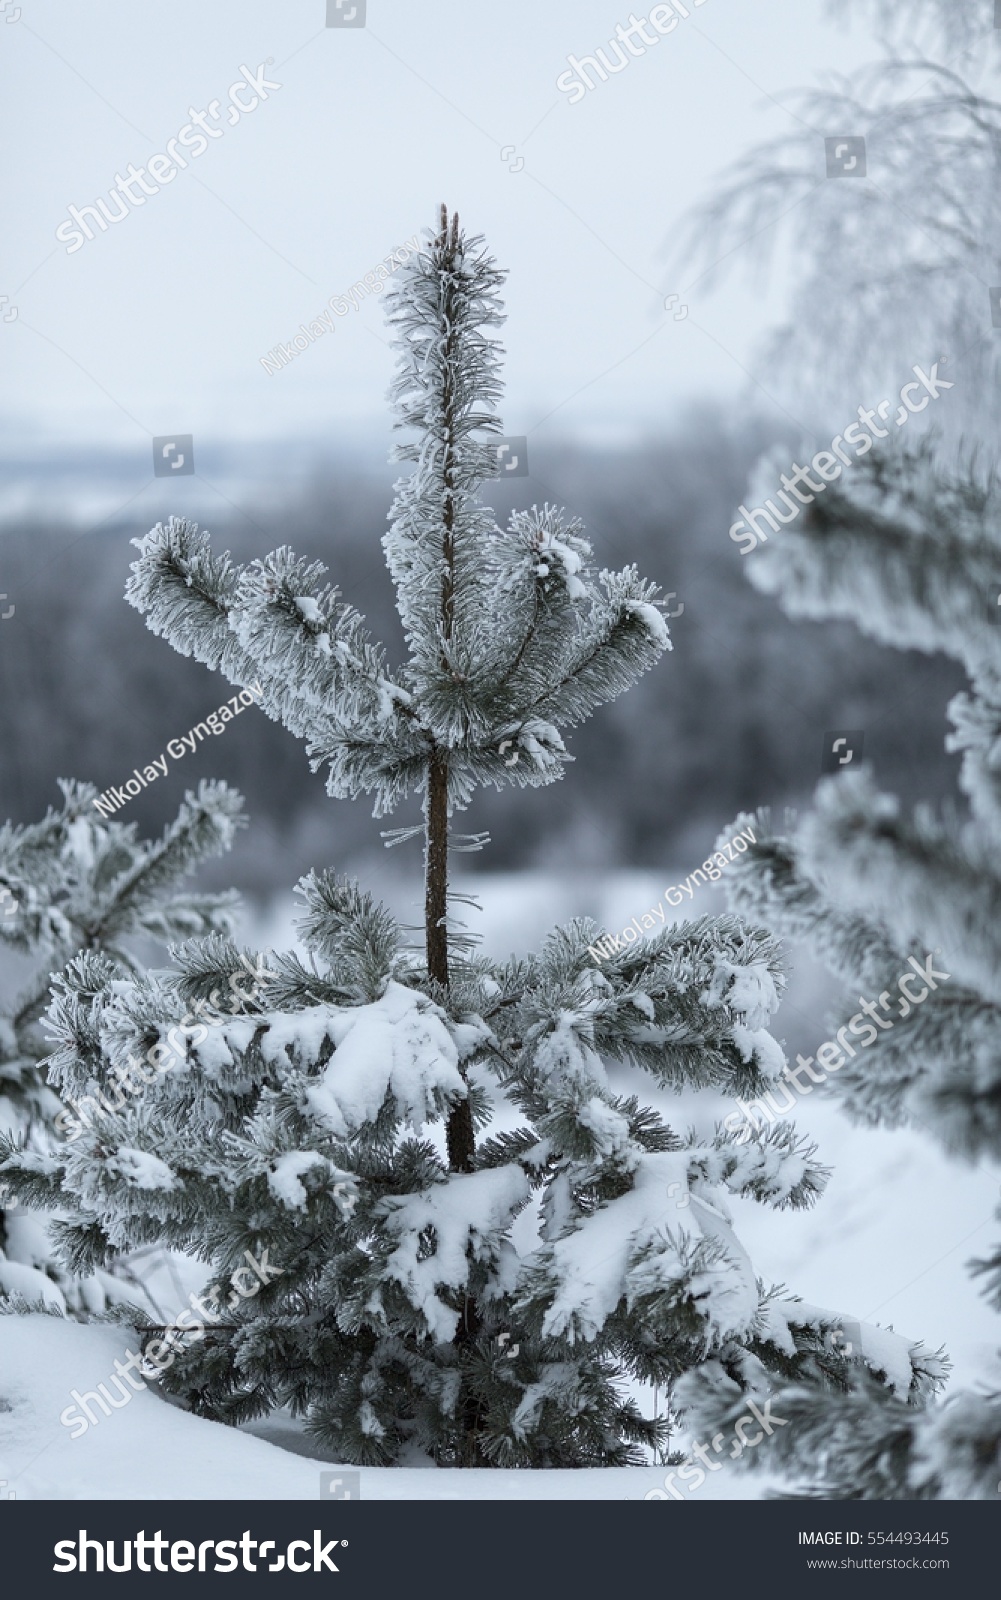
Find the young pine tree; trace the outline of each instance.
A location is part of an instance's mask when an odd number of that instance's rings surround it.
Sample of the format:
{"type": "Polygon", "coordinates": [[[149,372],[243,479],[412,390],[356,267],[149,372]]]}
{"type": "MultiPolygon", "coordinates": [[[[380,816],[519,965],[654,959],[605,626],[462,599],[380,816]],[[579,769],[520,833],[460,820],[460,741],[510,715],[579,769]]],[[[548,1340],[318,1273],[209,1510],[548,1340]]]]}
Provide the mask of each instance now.
{"type": "MultiPolygon", "coordinates": [[[[1001,1158],[1001,865],[1001,486],[993,473],[943,471],[928,442],[915,452],[900,452],[858,467],[851,483],[834,486],[802,517],[752,559],[750,579],[797,617],[850,619],[874,639],[897,648],[944,652],[965,665],[973,691],[953,699],[947,748],[963,753],[960,782],[969,806],[938,819],[924,806],[908,819],[895,798],[879,791],[868,768],[821,783],[814,811],[781,835],[760,815],[757,840],[729,879],[732,905],[812,948],[857,995],[893,991],[910,958],[934,977],[916,1005],[841,1066],[831,1084],[852,1120],[871,1126],[915,1126],[957,1159],[970,1163],[1001,1158]]],[[[800,1387],[782,1392],[775,1405],[790,1422],[770,1456],[782,1461],[809,1496],[841,1499],[996,1499],[1001,1473],[1001,1392],[957,1393],[943,1404],[915,1410],[869,1384],[859,1371],[846,1392],[820,1400],[800,1387]]],[[[1001,1312],[1001,1245],[986,1260],[970,1263],[991,1303],[1001,1312]]],[[[690,1395],[702,1426],[726,1427],[729,1412],[706,1390],[690,1395]]]]}
{"type": "MultiPolygon", "coordinates": [[[[80,1265],[157,1237],[198,1254],[211,1268],[196,1324],[174,1330],[165,1384],[200,1412],[237,1422],[287,1404],[325,1447],[351,1462],[587,1466],[634,1463],[665,1439],[666,1419],[646,1420],[626,1391],[629,1379],[666,1384],[712,1358],[721,1383],[764,1394],[778,1377],[844,1388],[852,1363],[832,1337],[840,1318],[760,1285],[729,1223],[728,1192],[786,1208],[811,1204],[825,1176],[788,1126],[741,1147],[722,1130],[709,1142],[681,1136],[613,1081],[616,1062],[643,1068],[666,1087],[703,1086],[754,1096],[782,1069],[784,1056],[765,1028],[783,985],[775,941],[732,915],[666,929],[600,963],[591,952],[601,930],[585,919],[553,931],[537,954],[500,963],[483,958],[456,920],[449,851],[483,842],[450,830],[479,785],[540,786],[560,778],[569,759],[562,734],[633,684],[670,645],[655,589],[631,569],[595,572],[578,523],[551,507],[514,514],[503,532],[477,497],[496,460],[501,272],[443,210],[440,223],[388,298],[400,360],[393,393],[412,474],[399,484],[385,547],[410,654],[394,673],[355,610],[287,547],[239,569],[182,519],[143,537],[127,593],[154,631],[236,683],[260,682],[265,711],[303,739],[332,796],[374,795],[376,816],[420,793],[425,844],[425,948],[411,949],[394,917],[354,884],[324,871],[302,879],[304,960],[295,953],[263,958],[217,939],[182,945],[169,978],[133,978],[106,956],[85,955],[67,973],[49,1017],[58,1041],[52,1077],[112,1068],[244,960],[266,974],[266,996],[188,1044],[186,1064],[76,1145],[29,1192],[41,1204],[48,1184],[75,1197],[78,1216],[63,1245],[80,1265]],[[218,1297],[247,1262],[257,1263],[258,1292],[218,1297]]],[[[931,1367],[898,1340],[897,1389],[909,1400],[925,1387],[931,1367]]]]}
{"type": "MultiPolygon", "coordinates": [[[[26,1144],[25,1162],[45,1167],[59,1141],[72,1134],[78,1121],[46,1080],[44,1062],[49,1053],[44,1017],[54,977],[80,952],[102,952],[117,968],[138,976],[142,969],[129,949],[129,941],[142,936],[163,940],[230,931],[235,897],[228,894],[196,895],[178,886],[203,858],[229,848],[235,826],[242,823],[240,797],[221,784],[202,783],[197,795],[189,793],[177,817],[157,844],[137,839],[137,826],[105,819],[95,805],[99,792],[89,784],[60,781],[64,804],[35,825],[0,827],[0,942],[35,965],[23,988],[0,1010],[0,1137],[26,1144]]],[[[16,1209],[0,1210],[0,1293],[32,1303],[41,1298],[79,1313],[100,1311],[107,1298],[135,1294],[99,1271],[81,1280],[59,1266],[43,1220],[16,1209]]],[[[72,1089],[82,1100],[98,1087],[85,1071],[73,1079],[72,1089]]]]}

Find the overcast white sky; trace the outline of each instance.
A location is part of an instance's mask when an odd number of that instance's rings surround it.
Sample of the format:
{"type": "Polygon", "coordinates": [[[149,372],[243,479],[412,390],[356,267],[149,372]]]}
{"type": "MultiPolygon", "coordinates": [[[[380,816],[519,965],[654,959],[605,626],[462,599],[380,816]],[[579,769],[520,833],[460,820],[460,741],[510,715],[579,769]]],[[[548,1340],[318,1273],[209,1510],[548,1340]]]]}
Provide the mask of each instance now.
{"type": "Polygon", "coordinates": [[[19,20],[0,26],[6,140],[2,291],[18,309],[18,319],[3,323],[5,454],[24,442],[68,451],[98,445],[149,450],[148,438],[177,430],[216,440],[388,439],[385,393],[392,367],[380,305],[371,299],[279,374],[268,376],[259,359],[433,217],[445,198],[509,268],[505,424],[507,432],[617,437],[662,429],[702,395],[741,401],[748,367],[768,387],[754,348],[781,301],[737,280],[708,297],[697,285],[685,294],[690,318],[677,323],[662,305],[664,293],[684,289],[696,271],[669,282],[663,252],[680,215],[751,141],[785,128],[789,114],[767,97],[873,55],[866,31],[834,23],[819,0],[704,0],[673,32],[575,105],[555,87],[569,53],[590,54],[630,18],[621,0],[479,0],[369,0],[365,28],[326,28],[324,0],[171,0],[22,0],[19,20]],[[271,58],[279,90],[213,141],[205,153],[117,226],[70,254],[54,236],[68,209],[108,196],[117,173],[144,162],[240,75],[271,58]]]}

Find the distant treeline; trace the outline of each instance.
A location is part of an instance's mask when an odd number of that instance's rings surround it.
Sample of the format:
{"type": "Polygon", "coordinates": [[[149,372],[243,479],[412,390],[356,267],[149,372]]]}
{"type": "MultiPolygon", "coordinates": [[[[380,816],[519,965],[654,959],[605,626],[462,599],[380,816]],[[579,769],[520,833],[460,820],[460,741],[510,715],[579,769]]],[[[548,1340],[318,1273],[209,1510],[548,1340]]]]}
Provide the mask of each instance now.
{"type": "MultiPolygon", "coordinates": [[[[802,802],[818,780],[824,731],[861,727],[881,784],[909,799],[940,797],[955,785],[943,747],[945,702],[961,681],[957,669],[941,660],[881,650],[842,625],[793,624],[747,583],[745,563],[726,535],[754,459],[774,438],[752,424],[737,427],[706,411],[679,434],[627,449],[530,444],[531,476],[497,484],[488,498],[503,524],[510,509],[555,500],[582,518],[599,566],[636,565],[670,592],[674,651],[636,689],[595,717],[569,741],[576,760],[559,786],[531,791],[480,792],[468,814],[468,829],[489,831],[493,842],[476,868],[650,866],[701,858],[738,810],[802,802]]],[[[0,623],[0,816],[29,822],[57,800],[57,776],[91,780],[102,790],[161,751],[165,740],[219,705],[221,681],[152,636],[122,596],[131,557],[130,538],[147,530],[143,522],[107,524],[81,536],[79,528],[22,520],[0,529],[0,583],[16,613],[0,623]]],[[[416,809],[376,823],[365,804],[329,800],[296,741],[253,709],[121,814],[159,832],[187,788],[203,776],[227,778],[244,792],[252,825],[232,862],[220,865],[219,878],[261,892],[286,886],[311,865],[359,871],[364,858],[380,848],[379,831],[416,820],[416,809]]],[[[397,467],[376,472],[337,458],[320,461],[296,499],[278,511],[253,505],[253,517],[205,515],[216,546],[245,561],[287,543],[301,556],[318,559],[398,660],[405,653],[380,542],[397,467]]]]}

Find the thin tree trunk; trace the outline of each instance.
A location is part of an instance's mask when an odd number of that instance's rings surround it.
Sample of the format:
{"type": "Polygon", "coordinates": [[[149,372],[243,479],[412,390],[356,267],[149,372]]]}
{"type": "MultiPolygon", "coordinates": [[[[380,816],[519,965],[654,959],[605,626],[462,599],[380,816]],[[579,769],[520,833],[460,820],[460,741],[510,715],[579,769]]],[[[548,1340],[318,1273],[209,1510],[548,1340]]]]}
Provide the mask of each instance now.
{"type": "MultiPolygon", "coordinates": [[[[448,751],[438,746],[431,756],[428,767],[425,834],[425,907],[428,978],[446,989],[450,980],[447,925],[449,820],[448,813],[448,751]]],[[[447,302],[444,310],[447,324],[443,405],[446,446],[443,464],[443,515],[442,537],[443,577],[441,597],[442,630],[445,641],[451,640],[454,620],[455,574],[455,472],[451,446],[455,438],[455,402],[450,383],[450,358],[454,344],[453,320],[447,302]]],[[[475,1133],[469,1100],[464,1097],[449,1114],[446,1133],[449,1168],[454,1173],[470,1173],[475,1168],[475,1133]]],[[[464,1466],[484,1465],[477,1438],[484,1420],[482,1404],[468,1389],[460,1404],[462,1433],[461,1456],[464,1466]]],[[[460,1348],[475,1344],[482,1323],[475,1300],[470,1296],[465,1299],[453,1342],[460,1348]]],[[[449,239],[448,215],[443,205],[440,236],[448,268],[458,245],[458,216],[454,217],[449,239]]]]}
{"type": "Polygon", "coordinates": [[[446,925],[448,880],[448,813],[447,806],[448,756],[446,750],[436,749],[429,762],[425,830],[425,894],[426,946],[428,973],[432,981],[447,987],[449,980],[447,929],[446,925]]]}
{"type": "MultiPolygon", "coordinates": [[[[447,989],[449,978],[447,925],[448,861],[448,753],[438,748],[429,761],[425,831],[425,907],[427,964],[429,979],[447,989]]],[[[446,1133],[449,1167],[452,1172],[470,1172],[474,1169],[475,1137],[469,1101],[464,1097],[449,1114],[446,1133]]],[[[461,1464],[471,1467],[484,1464],[477,1441],[483,1419],[482,1406],[475,1396],[467,1391],[460,1404],[462,1433],[461,1464]]],[[[455,1345],[461,1348],[474,1344],[482,1323],[473,1297],[466,1297],[454,1338],[455,1345]]]]}
{"type": "MultiPolygon", "coordinates": [[[[430,979],[447,989],[449,980],[447,924],[448,812],[447,807],[448,753],[440,749],[434,752],[429,766],[426,823],[426,864],[425,907],[427,964],[430,979]]],[[[473,1123],[468,1099],[462,1099],[450,1113],[447,1126],[447,1145],[450,1170],[457,1172],[471,1172],[474,1168],[475,1143],[473,1123]]]]}
{"type": "MultiPolygon", "coordinates": [[[[429,762],[426,822],[426,933],[428,969],[430,978],[446,988],[449,982],[447,925],[448,869],[448,752],[438,747],[429,762]]],[[[455,338],[451,310],[446,297],[445,315],[448,328],[445,345],[443,408],[446,445],[443,463],[443,507],[442,552],[444,566],[441,599],[442,628],[444,639],[451,640],[454,616],[455,569],[454,516],[455,471],[452,451],[456,425],[455,402],[450,380],[455,338]]],[[[447,1144],[450,1170],[467,1173],[474,1169],[475,1139],[469,1101],[465,1099],[451,1112],[447,1127],[447,1144]]],[[[442,206],[440,238],[449,268],[458,246],[458,216],[453,218],[450,238],[447,210],[442,206]]]]}

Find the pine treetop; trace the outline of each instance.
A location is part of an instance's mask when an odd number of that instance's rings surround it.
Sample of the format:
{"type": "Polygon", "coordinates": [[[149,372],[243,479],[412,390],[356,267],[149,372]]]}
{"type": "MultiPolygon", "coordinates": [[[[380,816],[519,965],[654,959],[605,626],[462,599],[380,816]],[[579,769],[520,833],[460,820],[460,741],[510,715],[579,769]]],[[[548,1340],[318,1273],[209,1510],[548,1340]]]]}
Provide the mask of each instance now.
{"type": "Polygon", "coordinates": [[[403,268],[385,297],[400,356],[392,392],[400,430],[420,435],[399,445],[397,458],[415,463],[411,477],[398,482],[385,549],[411,654],[399,670],[389,670],[384,647],[371,641],[360,614],[326,582],[322,565],[298,559],[287,546],[244,567],[212,552],[208,536],[184,519],[172,518],[135,542],[140,553],[125,593],[156,633],[241,686],[259,679],[266,713],[306,741],[314,770],[328,766],[327,791],[335,797],[374,793],[376,816],[390,813],[408,793],[424,788],[433,752],[448,753],[448,805],[463,808],[478,785],[538,786],[561,778],[568,755],[561,735],[627,689],[672,646],[655,589],[630,566],[618,572],[594,570],[578,521],[553,507],[514,513],[503,531],[478,496],[496,469],[491,437],[501,433],[499,347],[486,331],[503,322],[497,291],[503,279],[479,238],[469,238],[443,212],[441,227],[403,268]]]}

